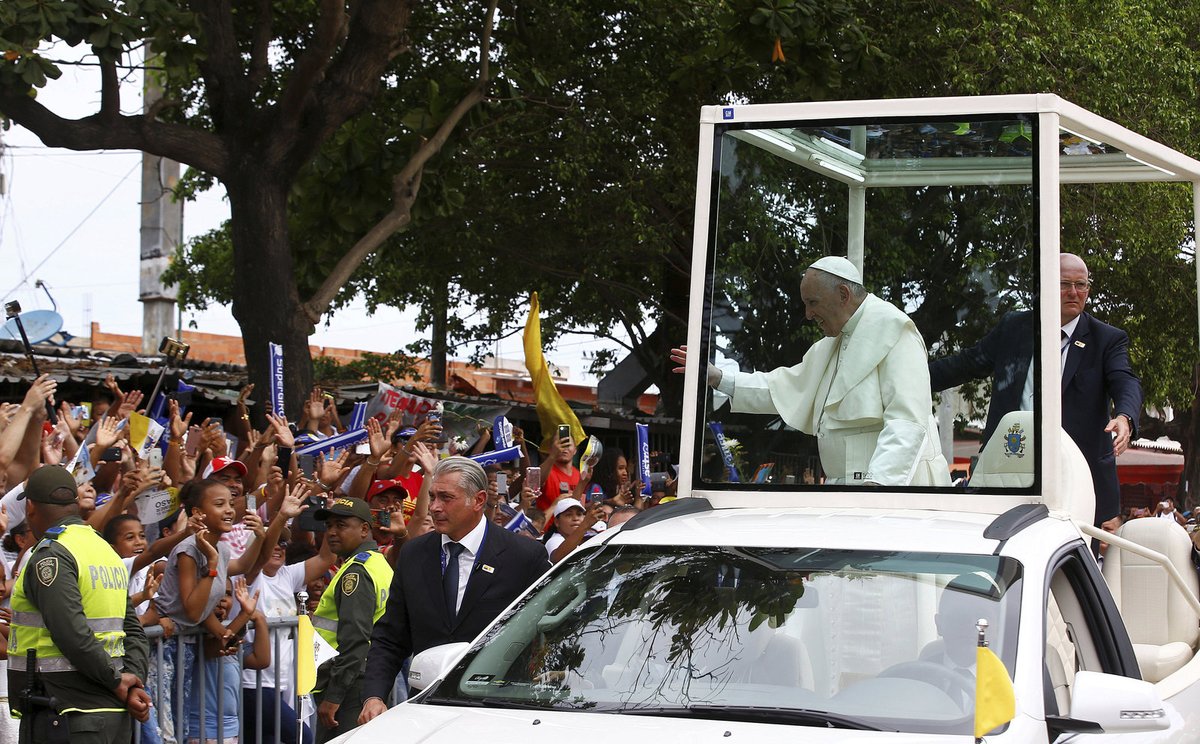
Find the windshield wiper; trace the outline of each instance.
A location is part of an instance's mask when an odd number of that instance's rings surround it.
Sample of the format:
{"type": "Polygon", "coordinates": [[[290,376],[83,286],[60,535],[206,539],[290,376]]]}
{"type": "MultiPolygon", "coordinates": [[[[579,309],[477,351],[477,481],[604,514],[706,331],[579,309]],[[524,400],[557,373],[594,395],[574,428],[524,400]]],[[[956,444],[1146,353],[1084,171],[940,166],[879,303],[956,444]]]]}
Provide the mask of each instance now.
{"type": "Polygon", "coordinates": [[[671,717],[690,717],[751,722],[782,723],[845,729],[877,731],[883,730],[858,719],[820,710],[774,707],[695,704],[681,707],[641,708],[628,708],[606,712],[637,715],[659,715],[671,717]]]}
{"type": "Polygon", "coordinates": [[[561,707],[548,703],[542,704],[517,700],[508,698],[491,697],[471,698],[459,698],[433,697],[422,700],[422,703],[433,705],[493,708],[500,708],[549,711],[558,710],[578,710],[574,707],[561,707]]]}

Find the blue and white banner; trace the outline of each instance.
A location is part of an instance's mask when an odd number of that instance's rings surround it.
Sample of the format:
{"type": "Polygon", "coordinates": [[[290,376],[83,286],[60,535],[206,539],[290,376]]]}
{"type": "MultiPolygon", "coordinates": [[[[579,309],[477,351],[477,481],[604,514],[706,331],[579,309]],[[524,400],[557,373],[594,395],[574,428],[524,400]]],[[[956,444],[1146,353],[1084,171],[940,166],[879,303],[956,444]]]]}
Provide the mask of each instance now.
{"type": "Polygon", "coordinates": [[[352,409],[348,426],[348,430],[355,430],[365,428],[366,414],[368,403],[365,401],[354,403],[352,409]]]}
{"type": "Polygon", "coordinates": [[[518,533],[524,532],[535,538],[539,538],[542,536],[532,521],[529,517],[509,504],[502,501],[499,506],[501,513],[508,518],[505,524],[505,529],[511,532],[518,533]]]}
{"type": "Polygon", "coordinates": [[[484,467],[504,462],[515,460],[520,458],[520,451],[518,447],[513,446],[505,449],[492,451],[474,455],[469,458],[484,467]]]}
{"type": "Polygon", "coordinates": [[[285,408],[283,354],[283,346],[269,341],[270,398],[269,403],[271,412],[286,419],[285,408]]]}
{"type": "Polygon", "coordinates": [[[708,425],[714,435],[715,441],[724,463],[729,473],[729,482],[737,483],[741,482],[739,473],[733,459],[732,454],[727,446],[723,428],[720,422],[712,422],[708,425]]]}
{"type": "Polygon", "coordinates": [[[325,438],[299,448],[293,452],[297,455],[315,455],[332,451],[345,449],[367,440],[368,434],[366,428],[354,430],[349,430],[343,433],[325,438]]]}
{"type": "Polygon", "coordinates": [[[637,480],[642,483],[642,493],[648,495],[652,494],[649,448],[649,428],[647,424],[635,423],[637,455],[636,460],[637,480]]]}
{"type": "Polygon", "coordinates": [[[504,415],[495,417],[493,424],[493,429],[492,438],[494,450],[506,449],[513,446],[514,442],[512,425],[504,415]]]}

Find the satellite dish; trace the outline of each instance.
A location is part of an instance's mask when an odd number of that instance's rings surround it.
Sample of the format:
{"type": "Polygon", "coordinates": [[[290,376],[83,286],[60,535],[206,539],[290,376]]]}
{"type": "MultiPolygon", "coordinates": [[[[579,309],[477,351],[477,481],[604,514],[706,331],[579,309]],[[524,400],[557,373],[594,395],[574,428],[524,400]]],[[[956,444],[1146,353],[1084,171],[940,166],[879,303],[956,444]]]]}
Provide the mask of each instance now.
{"type": "MultiPolygon", "coordinates": [[[[60,331],[63,326],[63,319],[57,312],[50,310],[33,310],[19,314],[30,344],[37,344],[48,340],[60,331]]],[[[16,324],[16,319],[9,319],[0,329],[0,339],[21,341],[21,336],[16,324]]]]}

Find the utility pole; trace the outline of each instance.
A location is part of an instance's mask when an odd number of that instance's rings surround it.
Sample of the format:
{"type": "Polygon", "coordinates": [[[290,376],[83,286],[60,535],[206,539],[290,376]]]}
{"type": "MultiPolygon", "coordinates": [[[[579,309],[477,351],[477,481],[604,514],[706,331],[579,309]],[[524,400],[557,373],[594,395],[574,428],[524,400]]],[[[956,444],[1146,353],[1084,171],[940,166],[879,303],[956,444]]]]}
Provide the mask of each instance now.
{"type": "MultiPolygon", "coordinates": [[[[174,335],[176,290],[163,285],[161,278],[182,238],[183,203],[174,201],[173,192],[179,180],[180,167],[177,162],[146,153],[142,153],[141,194],[140,263],[139,299],[143,304],[142,354],[151,354],[158,350],[162,337],[174,335]]],[[[162,96],[162,90],[149,72],[156,57],[147,46],[143,110],[147,113],[162,96]]]]}

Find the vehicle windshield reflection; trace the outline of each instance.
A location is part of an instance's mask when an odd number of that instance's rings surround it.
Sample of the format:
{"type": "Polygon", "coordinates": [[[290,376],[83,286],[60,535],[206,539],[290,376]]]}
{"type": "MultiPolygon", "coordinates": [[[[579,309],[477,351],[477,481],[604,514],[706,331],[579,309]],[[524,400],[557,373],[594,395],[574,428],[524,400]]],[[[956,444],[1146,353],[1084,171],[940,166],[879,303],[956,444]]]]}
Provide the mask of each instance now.
{"type": "Polygon", "coordinates": [[[988,618],[991,646],[1010,669],[1015,657],[1021,567],[1012,559],[989,556],[819,549],[609,546],[577,556],[479,640],[425,701],[430,703],[524,707],[720,718],[723,712],[742,718],[814,725],[823,717],[828,725],[935,733],[969,733],[974,695],[973,663],[978,618],[988,618]]]}

